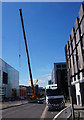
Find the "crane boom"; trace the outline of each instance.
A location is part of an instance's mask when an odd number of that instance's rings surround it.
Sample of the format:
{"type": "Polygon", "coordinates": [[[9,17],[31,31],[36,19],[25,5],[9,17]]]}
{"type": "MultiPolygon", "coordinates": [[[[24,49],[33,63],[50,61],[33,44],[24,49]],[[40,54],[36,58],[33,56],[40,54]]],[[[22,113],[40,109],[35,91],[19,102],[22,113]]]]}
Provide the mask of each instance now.
{"type": "Polygon", "coordinates": [[[20,13],[20,15],[22,26],[23,31],[24,39],[26,50],[27,57],[29,69],[30,77],[32,90],[32,97],[35,98],[35,92],[33,82],[32,74],[30,65],[30,61],[29,57],[27,44],[26,39],[25,31],[24,26],[22,14],[22,9],[19,9],[20,13]]]}

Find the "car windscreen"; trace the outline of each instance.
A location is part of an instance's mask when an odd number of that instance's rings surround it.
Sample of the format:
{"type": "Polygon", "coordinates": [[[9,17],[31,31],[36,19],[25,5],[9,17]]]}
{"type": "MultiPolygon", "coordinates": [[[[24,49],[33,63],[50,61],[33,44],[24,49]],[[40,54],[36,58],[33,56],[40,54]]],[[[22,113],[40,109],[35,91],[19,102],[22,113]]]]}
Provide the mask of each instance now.
{"type": "Polygon", "coordinates": [[[46,95],[48,96],[52,96],[63,95],[63,92],[59,89],[46,89],[46,95]]]}

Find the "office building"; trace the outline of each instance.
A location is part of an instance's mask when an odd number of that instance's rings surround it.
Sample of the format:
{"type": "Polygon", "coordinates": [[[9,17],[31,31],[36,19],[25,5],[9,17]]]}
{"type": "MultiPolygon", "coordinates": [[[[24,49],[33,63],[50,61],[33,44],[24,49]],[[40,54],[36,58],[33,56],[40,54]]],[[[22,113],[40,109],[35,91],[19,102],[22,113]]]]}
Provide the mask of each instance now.
{"type": "MultiPolygon", "coordinates": [[[[72,29],[71,33],[69,37],[69,39],[65,47],[65,52],[66,58],[67,68],[68,80],[69,86],[71,82],[72,93],[73,103],[79,105],[84,105],[84,6],[83,2],[79,11],[79,18],[77,17],[73,28],[72,29]]],[[[70,89],[69,90],[70,92],[70,89]]]]}
{"type": "Polygon", "coordinates": [[[11,97],[18,97],[19,95],[19,72],[4,61],[1,59],[0,60],[0,98],[4,98],[3,99],[11,97]]]}
{"type": "Polygon", "coordinates": [[[19,88],[19,97],[22,98],[26,99],[27,97],[27,90],[26,86],[20,85],[19,88]]]}
{"type": "Polygon", "coordinates": [[[53,64],[53,68],[51,77],[51,81],[53,84],[57,84],[57,87],[62,90],[65,96],[68,97],[68,87],[67,74],[66,66],[66,62],[61,62],[63,63],[55,63],[53,64]]]}
{"type": "Polygon", "coordinates": [[[52,84],[52,81],[50,80],[48,80],[48,85],[52,84]]]}

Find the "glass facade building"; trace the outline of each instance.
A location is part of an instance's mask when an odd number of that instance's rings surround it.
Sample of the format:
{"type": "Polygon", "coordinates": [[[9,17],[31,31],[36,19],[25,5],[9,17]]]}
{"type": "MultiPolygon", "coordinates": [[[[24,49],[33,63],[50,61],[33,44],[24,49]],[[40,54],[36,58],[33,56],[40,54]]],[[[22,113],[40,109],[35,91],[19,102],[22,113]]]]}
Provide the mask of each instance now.
{"type": "Polygon", "coordinates": [[[19,72],[4,61],[1,59],[0,60],[0,97],[7,98],[11,97],[15,97],[19,96],[19,72]]]}

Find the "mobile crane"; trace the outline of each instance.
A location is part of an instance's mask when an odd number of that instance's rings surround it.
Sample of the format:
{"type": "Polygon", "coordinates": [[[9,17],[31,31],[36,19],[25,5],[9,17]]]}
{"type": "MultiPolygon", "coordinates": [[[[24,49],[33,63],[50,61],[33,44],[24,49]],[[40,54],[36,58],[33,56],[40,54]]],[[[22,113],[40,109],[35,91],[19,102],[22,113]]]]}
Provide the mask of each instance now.
{"type": "MultiPolygon", "coordinates": [[[[34,87],[33,82],[32,74],[30,65],[30,61],[29,57],[27,44],[26,39],[25,31],[24,26],[22,14],[22,9],[19,9],[20,13],[20,15],[22,26],[23,31],[24,39],[26,50],[27,57],[29,69],[30,78],[32,91],[32,99],[38,99],[38,97],[36,96],[34,87]]],[[[36,80],[35,84],[39,81],[37,80],[36,80]]]]}
{"type": "MultiPolygon", "coordinates": [[[[36,82],[34,83],[34,87],[38,81],[37,79],[36,82]]],[[[30,82],[31,85],[31,80],[29,80],[30,82]]]]}

